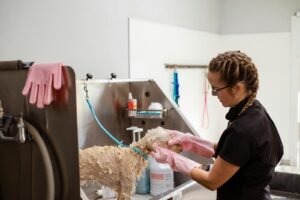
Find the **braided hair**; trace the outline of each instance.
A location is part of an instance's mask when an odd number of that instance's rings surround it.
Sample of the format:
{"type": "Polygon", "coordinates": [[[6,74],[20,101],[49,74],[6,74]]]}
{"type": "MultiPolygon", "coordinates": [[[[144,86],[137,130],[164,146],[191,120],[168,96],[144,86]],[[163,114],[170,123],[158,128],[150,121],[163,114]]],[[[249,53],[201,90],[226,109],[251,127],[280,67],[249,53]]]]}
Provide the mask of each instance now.
{"type": "Polygon", "coordinates": [[[257,69],[250,57],[249,58],[246,54],[239,51],[227,51],[227,52],[220,54],[216,57],[211,60],[209,64],[209,72],[219,72],[221,76],[222,81],[232,86],[239,82],[243,82],[247,90],[250,94],[247,102],[239,114],[239,115],[243,112],[250,106],[251,106],[256,97],[259,86],[259,81],[258,76],[257,69]]]}

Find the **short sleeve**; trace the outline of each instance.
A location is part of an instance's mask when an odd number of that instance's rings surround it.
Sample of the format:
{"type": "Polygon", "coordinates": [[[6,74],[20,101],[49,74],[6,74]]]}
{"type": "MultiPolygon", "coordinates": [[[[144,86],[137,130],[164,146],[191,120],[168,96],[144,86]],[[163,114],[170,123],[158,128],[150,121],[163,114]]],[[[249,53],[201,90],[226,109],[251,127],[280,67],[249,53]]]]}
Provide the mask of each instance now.
{"type": "Polygon", "coordinates": [[[254,143],[254,139],[248,135],[236,132],[235,130],[231,129],[230,132],[225,139],[224,143],[220,151],[219,156],[226,161],[233,164],[241,167],[246,163],[248,162],[251,157],[253,149],[254,143]]]}

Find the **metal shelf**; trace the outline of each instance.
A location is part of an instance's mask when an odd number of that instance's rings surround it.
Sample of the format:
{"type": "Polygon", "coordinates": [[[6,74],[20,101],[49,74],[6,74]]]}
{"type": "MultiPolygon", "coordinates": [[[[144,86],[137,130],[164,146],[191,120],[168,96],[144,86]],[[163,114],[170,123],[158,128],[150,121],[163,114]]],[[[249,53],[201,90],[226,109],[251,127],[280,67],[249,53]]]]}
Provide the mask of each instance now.
{"type": "Polygon", "coordinates": [[[128,109],[128,113],[130,118],[134,118],[149,119],[160,119],[164,118],[164,116],[167,111],[167,109],[157,110],[134,110],[128,109]],[[130,112],[134,112],[132,113],[130,115],[130,112]]]}

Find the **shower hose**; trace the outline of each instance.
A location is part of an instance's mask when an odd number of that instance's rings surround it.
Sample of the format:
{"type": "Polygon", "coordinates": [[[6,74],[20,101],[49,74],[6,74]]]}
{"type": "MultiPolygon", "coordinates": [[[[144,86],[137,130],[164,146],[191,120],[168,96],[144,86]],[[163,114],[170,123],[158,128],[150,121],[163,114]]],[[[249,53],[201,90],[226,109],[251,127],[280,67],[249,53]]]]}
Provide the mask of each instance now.
{"type": "Polygon", "coordinates": [[[46,196],[45,200],[54,200],[55,195],[55,191],[54,176],[53,170],[49,153],[45,144],[39,133],[35,127],[28,122],[24,120],[25,128],[32,137],[34,141],[35,141],[42,156],[42,158],[45,168],[46,172],[46,176],[47,186],[46,196]]]}

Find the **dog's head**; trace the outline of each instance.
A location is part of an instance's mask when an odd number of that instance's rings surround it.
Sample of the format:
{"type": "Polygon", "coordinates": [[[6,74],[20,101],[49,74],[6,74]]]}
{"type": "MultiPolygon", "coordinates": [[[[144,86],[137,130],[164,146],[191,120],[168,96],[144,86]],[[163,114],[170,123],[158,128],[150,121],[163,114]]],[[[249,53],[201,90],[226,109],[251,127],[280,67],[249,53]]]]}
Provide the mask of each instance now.
{"type": "Polygon", "coordinates": [[[174,145],[170,146],[169,147],[168,142],[171,138],[171,137],[163,128],[159,127],[156,128],[148,130],[144,137],[137,142],[136,142],[130,145],[133,147],[136,147],[140,149],[145,153],[148,154],[152,151],[154,150],[153,145],[154,144],[156,143],[157,144],[160,146],[164,147],[176,152],[180,152],[183,150],[182,149],[180,145],[174,145]]]}

